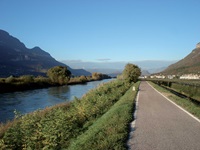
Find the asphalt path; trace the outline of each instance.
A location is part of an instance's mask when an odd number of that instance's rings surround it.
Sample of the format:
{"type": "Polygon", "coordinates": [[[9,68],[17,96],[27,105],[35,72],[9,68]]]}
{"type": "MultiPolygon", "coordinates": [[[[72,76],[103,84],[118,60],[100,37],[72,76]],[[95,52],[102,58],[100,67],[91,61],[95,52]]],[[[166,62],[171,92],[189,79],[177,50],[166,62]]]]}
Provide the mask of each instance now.
{"type": "Polygon", "coordinates": [[[130,138],[128,142],[129,149],[134,150],[200,150],[200,122],[192,117],[169,101],[154,89],[146,82],[142,81],[140,85],[140,89],[138,95],[138,101],[136,114],[136,118],[133,123],[133,128],[130,134],[130,138]]]}

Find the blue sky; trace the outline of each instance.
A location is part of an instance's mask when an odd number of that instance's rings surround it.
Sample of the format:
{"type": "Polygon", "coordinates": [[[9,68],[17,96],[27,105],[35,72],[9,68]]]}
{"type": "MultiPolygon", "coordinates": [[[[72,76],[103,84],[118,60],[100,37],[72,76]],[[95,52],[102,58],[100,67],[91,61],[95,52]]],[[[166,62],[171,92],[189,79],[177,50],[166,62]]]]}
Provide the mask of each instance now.
{"type": "Polygon", "coordinates": [[[36,0],[32,1],[28,0],[0,0],[0,29],[5,30],[22,41],[28,48],[32,48],[38,46],[49,53],[58,60],[71,60],[94,61],[98,62],[105,61],[113,62],[118,61],[130,61],[153,60],[179,60],[188,55],[200,40],[200,25],[199,12],[200,0],[58,0],[36,0]]]}

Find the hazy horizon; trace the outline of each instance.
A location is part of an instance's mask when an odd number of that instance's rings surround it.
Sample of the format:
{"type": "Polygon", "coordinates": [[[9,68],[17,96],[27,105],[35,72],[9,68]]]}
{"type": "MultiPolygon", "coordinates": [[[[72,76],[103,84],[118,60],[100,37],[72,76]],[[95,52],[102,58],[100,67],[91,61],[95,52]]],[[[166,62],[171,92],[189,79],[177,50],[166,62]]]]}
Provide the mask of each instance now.
{"type": "Polygon", "coordinates": [[[161,71],[170,65],[178,61],[171,61],[157,60],[153,60],[135,61],[127,61],[109,62],[110,61],[104,62],[106,61],[98,62],[87,61],[77,60],[62,60],[64,61],[59,61],[75,69],[84,69],[88,71],[92,70],[93,71],[100,71],[103,73],[113,73],[116,71],[122,71],[127,63],[130,63],[138,65],[142,70],[146,70],[150,72],[151,73],[153,73],[161,71]]]}

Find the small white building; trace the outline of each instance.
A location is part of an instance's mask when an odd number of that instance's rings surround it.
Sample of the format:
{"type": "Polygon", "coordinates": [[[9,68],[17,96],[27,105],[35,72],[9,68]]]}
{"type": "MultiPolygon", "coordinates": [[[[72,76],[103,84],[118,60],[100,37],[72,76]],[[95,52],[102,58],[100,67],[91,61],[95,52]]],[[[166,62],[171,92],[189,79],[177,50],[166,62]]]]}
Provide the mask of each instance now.
{"type": "Polygon", "coordinates": [[[150,78],[163,79],[167,78],[163,75],[153,75],[151,76],[150,77],[150,78]]]}
{"type": "Polygon", "coordinates": [[[168,75],[167,78],[169,79],[173,79],[177,76],[175,75],[168,75]]]}
{"type": "Polygon", "coordinates": [[[194,74],[185,74],[181,76],[180,75],[180,79],[200,79],[200,75],[194,74]]]}

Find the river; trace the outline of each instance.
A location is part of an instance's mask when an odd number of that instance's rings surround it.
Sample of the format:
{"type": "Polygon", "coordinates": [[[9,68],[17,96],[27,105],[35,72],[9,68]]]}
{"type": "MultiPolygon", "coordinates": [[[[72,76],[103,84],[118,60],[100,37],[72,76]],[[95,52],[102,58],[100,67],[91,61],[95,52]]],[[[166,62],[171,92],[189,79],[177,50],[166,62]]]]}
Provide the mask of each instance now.
{"type": "Polygon", "coordinates": [[[74,98],[75,97],[80,98],[86,93],[90,90],[96,87],[101,83],[107,82],[113,80],[111,79],[105,79],[105,80],[89,82],[85,84],[71,85],[65,86],[53,87],[42,89],[30,90],[21,92],[17,92],[0,94],[0,122],[6,122],[7,120],[11,120],[15,117],[14,111],[20,112],[21,114],[25,114],[36,110],[45,108],[46,107],[55,105],[61,103],[73,100],[74,98]]]}

